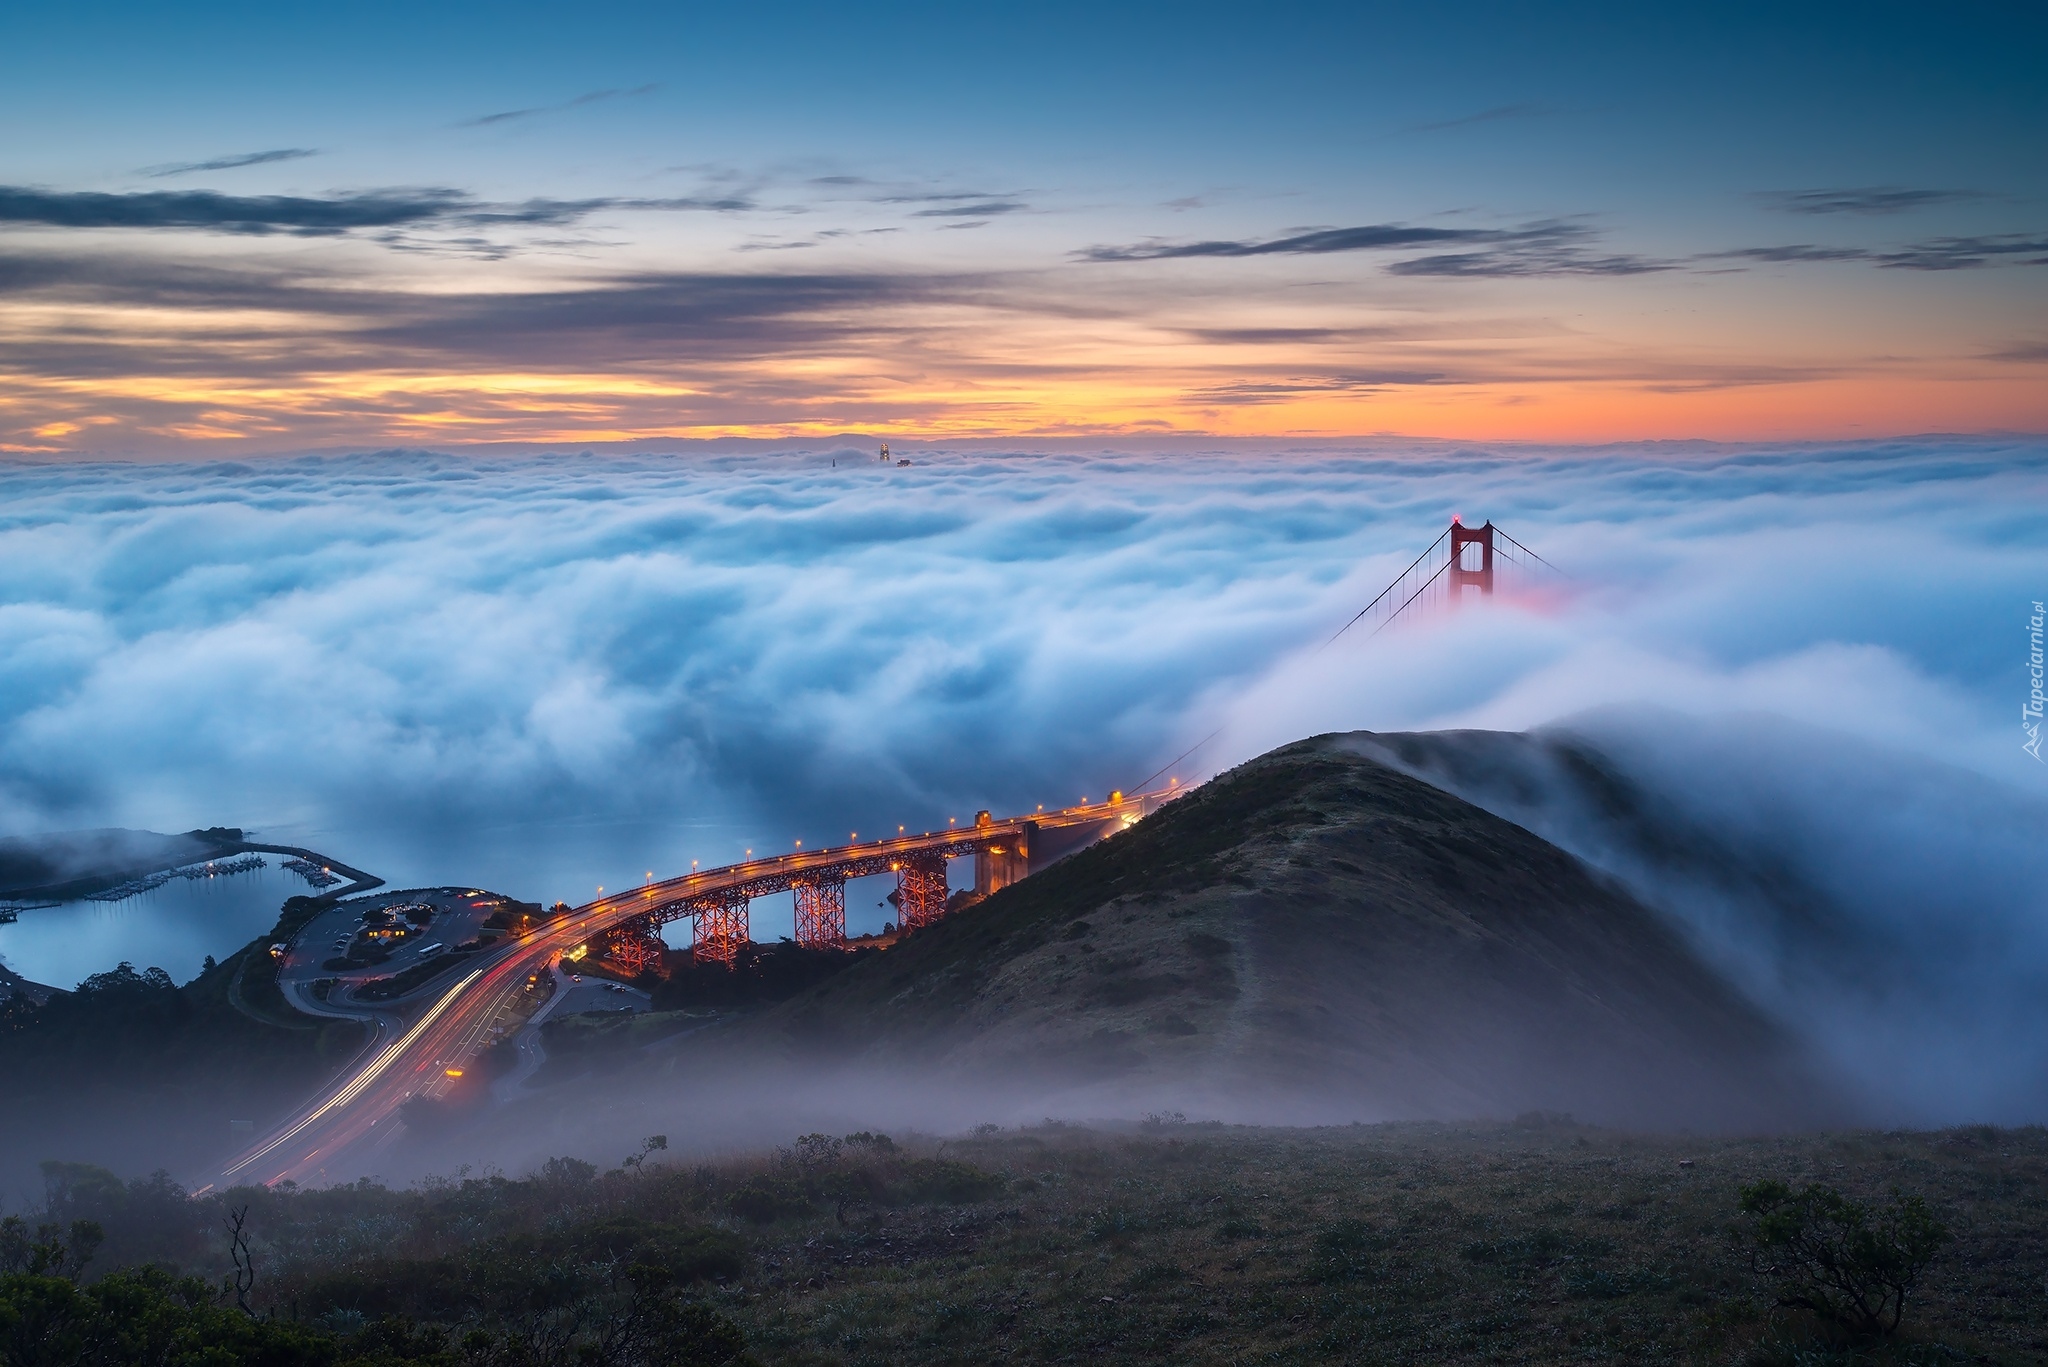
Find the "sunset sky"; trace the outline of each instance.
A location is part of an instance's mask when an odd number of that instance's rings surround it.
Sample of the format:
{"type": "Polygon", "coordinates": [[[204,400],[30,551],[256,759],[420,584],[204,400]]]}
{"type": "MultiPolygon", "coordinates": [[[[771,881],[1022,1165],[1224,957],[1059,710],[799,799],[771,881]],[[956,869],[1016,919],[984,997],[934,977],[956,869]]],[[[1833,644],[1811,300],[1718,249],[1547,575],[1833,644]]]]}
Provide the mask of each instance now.
{"type": "Polygon", "coordinates": [[[855,433],[892,440],[1198,433],[1296,438],[1386,433],[1496,440],[1767,439],[2039,430],[2048,425],[2048,31],[2039,6],[1426,6],[406,5],[174,7],[11,5],[0,18],[0,452],[160,454],[855,433]]]}

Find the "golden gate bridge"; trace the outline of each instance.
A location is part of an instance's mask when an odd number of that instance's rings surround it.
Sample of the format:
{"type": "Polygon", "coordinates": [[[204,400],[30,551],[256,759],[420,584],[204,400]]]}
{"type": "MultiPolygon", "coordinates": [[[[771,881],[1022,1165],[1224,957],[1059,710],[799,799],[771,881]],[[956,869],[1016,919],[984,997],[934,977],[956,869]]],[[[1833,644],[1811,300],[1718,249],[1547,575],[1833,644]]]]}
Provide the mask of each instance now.
{"type": "MultiPolygon", "coordinates": [[[[494,1027],[517,1013],[528,983],[563,958],[600,944],[617,969],[631,975],[653,965],[668,948],[659,935],[664,925],[690,920],[693,959],[731,966],[750,937],[749,904],[757,897],[788,891],[794,895],[796,943],[819,949],[845,948],[845,885],[852,878],[894,874],[899,923],[905,932],[924,928],[1115,831],[1134,824],[1188,788],[1174,777],[1162,787],[1111,793],[1106,801],[1000,819],[979,811],[972,825],[759,859],[666,879],[569,908],[467,961],[472,967],[459,981],[398,1017],[403,1000],[360,1008],[372,1040],[333,1084],[222,1169],[221,1182],[318,1179],[343,1151],[393,1135],[399,1107],[411,1099],[444,1096],[466,1073],[469,1060],[492,1043],[494,1027]],[[949,891],[949,862],[974,859],[974,888],[957,897],[949,891]]],[[[1499,587],[1556,569],[1491,523],[1472,529],[1455,518],[1431,546],[1321,648],[1363,623],[1374,636],[1414,612],[1458,605],[1466,595],[1492,596],[1499,587]]],[[[330,1015],[353,1010],[344,996],[327,1000],[330,1015]]],[[[1185,760],[1192,750],[1146,780],[1150,784],[1185,760]]]]}
{"type": "MultiPolygon", "coordinates": [[[[605,938],[606,956],[630,975],[659,964],[667,946],[659,936],[662,925],[691,920],[693,958],[733,965],[740,946],[749,941],[749,906],[753,899],[786,891],[794,894],[794,943],[812,948],[845,948],[845,882],[863,876],[895,874],[899,926],[909,932],[933,923],[958,905],[949,890],[948,861],[972,856],[976,879],[965,904],[979,900],[1065,855],[1150,813],[1182,790],[1177,780],[1127,798],[1118,790],[1104,803],[1000,820],[980,811],[973,826],[758,860],[663,881],[587,905],[611,919],[605,938]]],[[[1456,518],[1418,558],[1324,645],[1364,622],[1373,636],[1410,612],[1454,606],[1468,593],[1489,597],[1508,575],[1555,570],[1543,559],[1490,522],[1472,529],[1456,518]]],[[[1220,730],[1144,781],[1152,783],[1216,736],[1220,730]]]]}

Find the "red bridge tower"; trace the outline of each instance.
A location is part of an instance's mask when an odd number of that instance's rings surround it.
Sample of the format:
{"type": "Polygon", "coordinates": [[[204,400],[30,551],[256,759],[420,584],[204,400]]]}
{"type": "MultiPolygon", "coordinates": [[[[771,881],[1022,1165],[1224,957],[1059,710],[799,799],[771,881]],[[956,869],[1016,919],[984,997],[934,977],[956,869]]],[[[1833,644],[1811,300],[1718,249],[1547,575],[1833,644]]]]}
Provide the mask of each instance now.
{"type": "Polygon", "coordinates": [[[1467,529],[1455,516],[1450,529],[1451,549],[1448,583],[1452,603],[1459,602],[1467,585],[1477,586],[1483,596],[1494,592],[1494,529],[1490,521],[1478,529],[1467,529]],[[1469,545],[1480,547],[1479,562],[1476,567],[1467,568],[1464,550],[1469,545]]]}

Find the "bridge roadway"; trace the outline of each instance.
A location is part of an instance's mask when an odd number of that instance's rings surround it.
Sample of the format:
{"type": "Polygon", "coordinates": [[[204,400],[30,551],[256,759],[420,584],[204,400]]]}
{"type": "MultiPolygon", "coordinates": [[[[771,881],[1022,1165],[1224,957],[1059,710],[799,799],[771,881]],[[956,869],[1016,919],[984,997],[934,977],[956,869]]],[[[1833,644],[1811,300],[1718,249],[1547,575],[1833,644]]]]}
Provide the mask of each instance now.
{"type": "Polygon", "coordinates": [[[662,914],[705,894],[764,895],[807,877],[861,876],[885,870],[909,855],[965,856],[996,842],[1053,844],[1050,858],[1068,851],[1040,837],[1062,831],[1097,839],[1135,821],[1179,793],[1176,787],[1133,796],[987,823],[757,859],[646,884],[574,908],[475,956],[454,983],[422,991],[415,1015],[397,1015],[394,1003],[352,1010],[346,1001],[329,1001],[325,1015],[349,1015],[369,1025],[373,1038],[347,1069],[322,1092],[226,1165],[215,1180],[222,1186],[322,1182],[346,1153],[383,1147],[399,1130],[399,1109],[408,1099],[443,1095],[490,1042],[494,1026],[512,1017],[529,978],[620,923],[662,914]]]}

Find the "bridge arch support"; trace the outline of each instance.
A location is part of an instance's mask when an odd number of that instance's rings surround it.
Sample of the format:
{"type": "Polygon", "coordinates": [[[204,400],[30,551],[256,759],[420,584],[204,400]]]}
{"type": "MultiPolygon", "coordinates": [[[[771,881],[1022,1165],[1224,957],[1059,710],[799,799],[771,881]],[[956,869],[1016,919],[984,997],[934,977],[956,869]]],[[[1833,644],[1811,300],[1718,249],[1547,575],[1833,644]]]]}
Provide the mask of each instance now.
{"type": "Polygon", "coordinates": [[[748,915],[751,897],[740,890],[727,890],[707,895],[692,908],[693,934],[693,959],[732,966],[740,947],[750,940],[748,915]]]}
{"type": "Polygon", "coordinates": [[[899,923],[904,930],[915,930],[945,917],[948,893],[947,856],[942,852],[921,852],[905,855],[896,867],[899,923]]]}
{"type": "Polygon", "coordinates": [[[822,876],[792,882],[795,910],[795,942],[806,947],[841,949],[845,948],[845,878],[822,876]]]}

